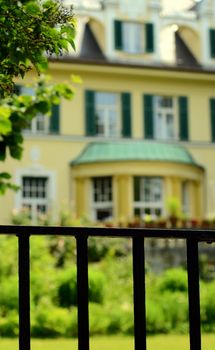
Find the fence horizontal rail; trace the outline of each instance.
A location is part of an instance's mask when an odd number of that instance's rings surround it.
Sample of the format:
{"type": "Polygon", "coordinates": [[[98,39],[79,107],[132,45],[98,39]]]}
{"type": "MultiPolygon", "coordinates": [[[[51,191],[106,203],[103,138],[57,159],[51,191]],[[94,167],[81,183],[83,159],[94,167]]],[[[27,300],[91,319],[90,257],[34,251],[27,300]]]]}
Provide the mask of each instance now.
{"type": "Polygon", "coordinates": [[[27,226],[5,225],[0,225],[0,234],[17,235],[21,234],[36,235],[54,235],[69,236],[73,236],[77,237],[81,235],[86,237],[90,236],[97,237],[136,237],[138,236],[148,238],[159,238],[180,239],[184,239],[191,238],[196,240],[200,242],[215,242],[215,229],[204,229],[182,228],[178,229],[172,228],[126,228],[104,227],[72,227],[50,226],[27,226]]]}
{"type": "Polygon", "coordinates": [[[76,241],[77,265],[77,292],[78,314],[78,350],[90,350],[89,335],[88,283],[88,237],[105,237],[110,238],[119,237],[132,239],[133,271],[134,340],[134,350],[146,350],[146,318],[145,295],[145,266],[144,243],[146,238],[183,239],[187,242],[187,264],[188,288],[190,339],[190,350],[201,350],[200,304],[199,291],[199,279],[198,242],[206,242],[210,243],[215,242],[215,230],[211,229],[187,229],[137,228],[73,227],[43,226],[28,226],[0,225],[0,235],[14,235],[18,237],[19,269],[19,350],[30,350],[31,346],[30,337],[30,237],[39,235],[44,236],[70,236],[75,237],[76,241]]]}

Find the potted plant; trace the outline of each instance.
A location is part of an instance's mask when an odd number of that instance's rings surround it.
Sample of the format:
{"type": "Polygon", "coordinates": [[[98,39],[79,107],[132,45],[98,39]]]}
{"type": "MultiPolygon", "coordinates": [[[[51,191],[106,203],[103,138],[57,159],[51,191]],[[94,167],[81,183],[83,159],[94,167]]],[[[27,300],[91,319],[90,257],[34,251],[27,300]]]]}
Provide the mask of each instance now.
{"type": "Polygon", "coordinates": [[[178,198],[176,197],[172,197],[168,199],[167,203],[167,207],[168,217],[171,224],[171,227],[176,227],[178,223],[179,217],[180,219],[181,209],[180,202],[178,198]]]}

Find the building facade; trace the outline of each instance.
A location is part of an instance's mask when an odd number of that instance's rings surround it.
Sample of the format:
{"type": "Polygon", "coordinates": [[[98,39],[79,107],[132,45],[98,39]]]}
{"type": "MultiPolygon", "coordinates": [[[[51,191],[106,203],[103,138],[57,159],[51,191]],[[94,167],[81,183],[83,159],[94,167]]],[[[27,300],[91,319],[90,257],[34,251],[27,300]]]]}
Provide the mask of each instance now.
{"type": "MultiPolygon", "coordinates": [[[[215,39],[215,1],[181,1],[181,8],[173,8],[168,1],[148,0],[118,0],[92,1],[73,1],[78,18],[76,52],[65,55],[58,59],[50,59],[50,73],[56,82],[66,81],[71,74],[80,76],[83,82],[76,86],[76,92],[73,101],[62,101],[59,107],[54,107],[51,119],[40,114],[24,133],[25,139],[24,155],[21,161],[10,160],[3,164],[5,170],[11,172],[20,189],[16,194],[9,192],[0,199],[1,210],[0,215],[1,223],[8,223],[13,209],[28,208],[35,223],[40,213],[50,213],[55,221],[61,209],[67,207],[76,216],[86,216],[93,221],[109,221],[126,225],[137,216],[141,218],[149,216],[154,219],[168,216],[168,202],[176,197],[180,204],[180,212],[187,218],[200,219],[208,217],[215,218],[215,39]]],[[[21,93],[32,93],[31,89],[21,86],[21,93]]],[[[30,73],[27,83],[33,78],[30,73]]]]}

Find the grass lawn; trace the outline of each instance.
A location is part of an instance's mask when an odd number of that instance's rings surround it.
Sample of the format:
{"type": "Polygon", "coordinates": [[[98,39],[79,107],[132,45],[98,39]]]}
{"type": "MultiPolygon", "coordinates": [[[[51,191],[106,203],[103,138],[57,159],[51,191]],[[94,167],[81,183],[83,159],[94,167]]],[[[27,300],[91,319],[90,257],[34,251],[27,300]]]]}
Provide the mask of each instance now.
{"type": "MultiPolygon", "coordinates": [[[[187,336],[173,335],[164,336],[160,336],[148,337],[147,342],[147,350],[189,350],[189,341],[187,336]]],[[[111,336],[109,337],[95,337],[91,339],[91,350],[133,350],[133,339],[129,337],[111,336]]],[[[42,340],[36,339],[32,339],[32,350],[77,350],[77,340],[71,339],[42,340]]],[[[0,349],[7,350],[18,350],[18,341],[15,339],[0,339],[0,349]]],[[[210,335],[203,335],[202,344],[202,350],[215,350],[215,335],[210,335]]]]}

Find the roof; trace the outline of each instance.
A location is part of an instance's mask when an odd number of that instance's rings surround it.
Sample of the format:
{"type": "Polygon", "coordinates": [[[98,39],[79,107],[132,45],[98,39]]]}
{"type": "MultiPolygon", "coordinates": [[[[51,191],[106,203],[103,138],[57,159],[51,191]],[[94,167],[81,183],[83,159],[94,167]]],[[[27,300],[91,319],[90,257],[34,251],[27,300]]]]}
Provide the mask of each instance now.
{"type": "Polygon", "coordinates": [[[175,34],[175,47],[176,59],[176,63],[178,66],[193,67],[199,67],[200,69],[200,65],[182,38],[178,30],[175,34]]]}
{"type": "Polygon", "coordinates": [[[105,58],[102,52],[94,35],[89,24],[87,22],[84,29],[83,39],[82,40],[79,57],[83,58],[92,59],[105,59],[105,58]]]}
{"type": "Polygon", "coordinates": [[[195,161],[189,152],[183,147],[179,145],[155,142],[145,141],[113,141],[111,142],[97,142],[88,144],[77,158],[70,163],[73,165],[77,165],[84,164],[105,162],[128,161],[157,161],[178,163],[182,163],[197,166],[199,166],[195,161]]]}

